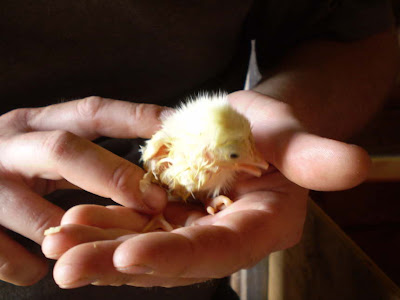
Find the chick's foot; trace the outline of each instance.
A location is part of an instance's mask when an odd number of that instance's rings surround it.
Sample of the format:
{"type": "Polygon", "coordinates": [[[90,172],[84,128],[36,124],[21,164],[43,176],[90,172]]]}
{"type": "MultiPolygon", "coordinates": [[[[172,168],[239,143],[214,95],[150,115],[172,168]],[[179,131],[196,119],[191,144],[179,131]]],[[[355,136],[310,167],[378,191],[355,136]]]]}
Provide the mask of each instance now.
{"type": "Polygon", "coordinates": [[[163,214],[159,214],[152,217],[152,218],[142,231],[142,233],[144,233],[156,231],[160,230],[167,231],[171,231],[175,228],[178,227],[171,224],[167,221],[166,220],[163,214]]]}
{"type": "Polygon", "coordinates": [[[223,195],[222,195],[215,197],[216,198],[210,200],[208,204],[206,209],[209,214],[213,215],[219,211],[223,210],[224,209],[233,203],[233,201],[227,197],[223,195]]]}

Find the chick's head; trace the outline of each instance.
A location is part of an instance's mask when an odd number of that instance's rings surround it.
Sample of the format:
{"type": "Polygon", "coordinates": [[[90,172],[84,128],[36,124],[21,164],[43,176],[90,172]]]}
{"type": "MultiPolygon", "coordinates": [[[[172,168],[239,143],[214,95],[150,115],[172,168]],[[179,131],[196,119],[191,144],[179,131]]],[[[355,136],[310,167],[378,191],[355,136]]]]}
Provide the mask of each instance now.
{"type": "Polygon", "coordinates": [[[266,169],[268,165],[256,149],[251,130],[251,125],[247,118],[231,107],[225,95],[205,95],[192,102],[185,104],[169,122],[177,122],[178,124],[166,124],[166,127],[173,128],[181,127],[175,133],[176,141],[182,141],[182,149],[186,149],[186,156],[190,161],[190,157],[197,161],[202,160],[201,164],[205,164],[212,165],[221,169],[230,170],[236,172],[243,171],[256,176],[261,176],[261,169],[266,169]]]}
{"type": "Polygon", "coordinates": [[[210,142],[209,154],[214,156],[213,159],[221,168],[227,168],[236,172],[241,171],[249,173],[255,176],[261,176],[261,169],[267,169],[268,165],[262,157],[260,153],[256,150],[255,145],[251,131],[251,127],[249,121],[242,115],[228,105],[227,105],[220,109],[214,110],[211,120],[215,125],[215,134],[214,139],[215,143],[210,142]]]}

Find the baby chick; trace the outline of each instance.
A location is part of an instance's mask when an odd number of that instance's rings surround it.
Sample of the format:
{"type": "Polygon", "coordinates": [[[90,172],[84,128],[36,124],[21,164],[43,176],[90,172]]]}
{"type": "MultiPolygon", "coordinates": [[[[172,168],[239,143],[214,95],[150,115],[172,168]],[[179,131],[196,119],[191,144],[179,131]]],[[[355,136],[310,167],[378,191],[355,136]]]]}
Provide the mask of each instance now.
{"type": "MultiPolygon", "coordinates": [[[[226,94],[205,94],[200,95],[197,99],[191,99],[162,121],[162,128],[152,136],[141,150],[144,167],[147,172],[141,182],[141,189],[145,189],[150,182],[157,183],[167,189],[171,197],[186,201],[190,196],[203,202],[213,198],[206,209],[211,215],[232,203],[230,199],[219,194],[228,191],[238,172],[245,172],[255,176],[261,176],[262,170],[268,169],[268,164],[256,150],[249,121],[245,117],[230,106],[226,94]]],[[[160,214],[154,218],[145,229],[146,232],[160,227],[165,230],[173,230],[160,214]]]]}

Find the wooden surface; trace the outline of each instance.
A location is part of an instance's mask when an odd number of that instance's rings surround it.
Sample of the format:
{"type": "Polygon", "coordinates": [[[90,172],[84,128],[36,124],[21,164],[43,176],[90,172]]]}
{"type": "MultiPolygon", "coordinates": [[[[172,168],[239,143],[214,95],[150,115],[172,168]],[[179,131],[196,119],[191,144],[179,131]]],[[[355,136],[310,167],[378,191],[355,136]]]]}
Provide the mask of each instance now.
{"type": "Polygon", "coordinates": [[[341,228],[348,235],[353,239],[396,284],[400,285],[400,260],[399,256],[400,250],[400,181],[395,182],[393,174],[400,174],[400,170],[397,157],[393,160],[389,157],[384,157],[378,160],[378,165],[371,168],[375,170],[379,169],[379,176],[372,174],[370,178],[375,178],[375,182],[370,181],[363,184],[350,190],[337,192],[321,193],[313,193],[313,198],[318,204],[341,228]],[[389,168],[378,166],[382,164],[391,164],[389,168]]]}
{"type": "Polygon", "coordinates": [[[255,266],[249,269],[245,270],[241,270],[231,276],[231,286],[239,296],[241,300],[264,300],[268,299],[268,274],[269,270],[268,266],[269,262],[269,258],[267,257],[264,259],[255,266]]]}
{"type": "Polygon", "coordinates": [[[362,131],[352,138],[350,142],[361,146],[367,150],[372,157],[374,162],[367,182],[357,187],[347,191],[320,193],[313,198],[330,217],[356,242],[393,281],[400,285],[400,152],[400,76],[396,85],[383,108],[376,116],[362,131]]]}
{"type": "Polygon", "coordinates": [[[400,299],[400,290],[372,261],[314,202],[310,201],[309,212],[306,222],[302,241],[296,246],[290,249],[270,254],[269,267],[268,300],[311,300],[315,299],[330,300],[358,300],[373,300],[400,299]]]}
{"type": "Polygon", "coordinates": [[[400,157],[398,154],[397,156],[391,155],[385,156],[372,156],[372,164],[370,172],[367,180],[371,182],[381,182],[400,181],[400,157]]]}

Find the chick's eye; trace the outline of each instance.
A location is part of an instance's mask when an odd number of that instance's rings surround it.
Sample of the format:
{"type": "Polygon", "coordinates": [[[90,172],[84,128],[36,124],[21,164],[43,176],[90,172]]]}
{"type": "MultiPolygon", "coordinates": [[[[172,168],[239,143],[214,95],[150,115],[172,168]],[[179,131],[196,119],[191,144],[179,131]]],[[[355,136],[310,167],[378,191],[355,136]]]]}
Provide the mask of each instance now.
{"type": "Polygon", "coordinates": [[[236,153],[231,153],[230,156],[231,159],[235,159],[239,157],[240,156],[236,153]]]}

